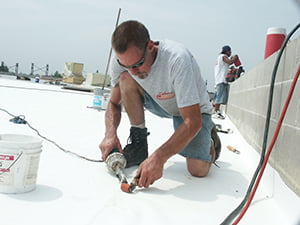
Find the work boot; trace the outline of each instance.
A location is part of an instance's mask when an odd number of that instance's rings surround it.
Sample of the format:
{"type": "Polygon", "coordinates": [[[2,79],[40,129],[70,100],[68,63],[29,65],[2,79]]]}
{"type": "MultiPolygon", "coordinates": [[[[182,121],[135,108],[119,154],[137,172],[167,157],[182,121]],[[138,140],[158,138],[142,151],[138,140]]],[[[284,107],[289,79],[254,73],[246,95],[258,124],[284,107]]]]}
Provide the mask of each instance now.
{"type": "Polygon", "coordinates": [[[211,137],[213,141],[215,150],[215,157],[214,161],[215,161],[219,158],[221,150],[221,142],[217,133],[217,129],[215,125],[214,126],[211,131],[211,137]]]}
{"type": "Polygon", "coordinates": [[[138,165],[144,161],[148,156],[148,151],[147,136],[150,134],[147,132],[147,128],[141,128],[131,127],[130,131],[130,135],[128,139],[127,144],[123,150],[124,154],[125,157],[127,161],[126,168],[136,165],[138,165]]]}

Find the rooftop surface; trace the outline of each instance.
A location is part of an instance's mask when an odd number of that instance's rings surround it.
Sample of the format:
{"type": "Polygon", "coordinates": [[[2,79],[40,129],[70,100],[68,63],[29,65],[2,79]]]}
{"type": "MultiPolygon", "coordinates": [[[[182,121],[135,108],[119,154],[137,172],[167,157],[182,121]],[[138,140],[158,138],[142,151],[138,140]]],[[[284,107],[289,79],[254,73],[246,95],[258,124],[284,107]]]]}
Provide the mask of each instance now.
{"type": "MultiPolygon", "coordinates": [[[[169,159],[165,165],[163,177],[147,189],[138,189],[132,194],[122,193],[118,180],[114,175],[109,173],[104,163],[96,163],[77,158],[63,152],[47,141],[43,141],[43,145],[38,172],[38,177],[35,190],[21,194],[0,194],[1,210],[0,225],[51,225],[55,224],[88,225],[104,224],[108,225],[123,224],[160,225],[173,224],[196,224],[213,225],[220,224],[233,209],[240,203],[244,196],[259,159],[257,152],[247,144],[234,125],[228,118],[214,122],[222,125],[223,130],[230,129],[234,132],[230,134],[219,133],[222,143],[221,155],[217,163],[219,167],[212,165],[209,175],[204,178],[192,177],[187,171],[184,158],[176,155],[169,159]],[[241,154],[236,154],[226,149],[227,144],[239,150],[241,154]]],[[[0,108],[4,109],[15,115],[24,115],[26,120],[43,135],[52,140],[64,148],[90,158],[101,159],[101,154],[98,146],[104,135],[104,112],[89,108],[93,103],[93,94],[89,93],[62,89],[58,86],[40,84],[26,81],[15,80],[2,75],[0,79],[0,108]]],[[[297,225],[300,218],[300,198],[288,189],[274,170],[268,167],[252,204],[247,213],[239,224],[250,225],[270,224],[275,225],[297,225]]],[[[159,118],[146,111],[146,124],[150,133],[148,137],[149,151],[153,151],[167,139],[173,131],[172,120],[159,118]]],[[[0,110],[0,134],[23,134],[37,137],[37,133],[25,125],[8,122],[12,117],[0,110]]],[[[118,133],[124,148],[129,134],[129,120],[124,112],[118,133]]],[[[124,170],[130,181],[135,174],[137,167],[124,170]]]]}

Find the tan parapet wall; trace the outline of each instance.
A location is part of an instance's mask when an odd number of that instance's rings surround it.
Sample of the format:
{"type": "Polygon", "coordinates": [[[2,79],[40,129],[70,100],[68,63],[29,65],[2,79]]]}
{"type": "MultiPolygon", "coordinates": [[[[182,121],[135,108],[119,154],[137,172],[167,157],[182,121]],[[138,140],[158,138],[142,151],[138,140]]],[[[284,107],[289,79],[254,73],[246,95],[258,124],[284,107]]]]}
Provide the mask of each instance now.
{"type": "MultiPolygon", "coordinates": [[[[260,153],[262,147],[265,122],[267,112],[269,91],[273,68],[278,52],[276,52],[232,84],[230,88],[229,100],[227,108],[227,113],[229,117],[236,126],[247,141],[251,145],[260,153]]],[[[298,81],[279,135],[273,150],[269,161],[271,165],[278,172],[282,179],[288,186],[292,190],[300,197],[300,95],[300,81],[298,81]]],[[[290,87],[291,83],[300,63],[300,36],[288,43],[287,47],[283,54],[278,70],[275,83],[270,128],[268,142],[268,146],[273,135],[290,87]]]]}

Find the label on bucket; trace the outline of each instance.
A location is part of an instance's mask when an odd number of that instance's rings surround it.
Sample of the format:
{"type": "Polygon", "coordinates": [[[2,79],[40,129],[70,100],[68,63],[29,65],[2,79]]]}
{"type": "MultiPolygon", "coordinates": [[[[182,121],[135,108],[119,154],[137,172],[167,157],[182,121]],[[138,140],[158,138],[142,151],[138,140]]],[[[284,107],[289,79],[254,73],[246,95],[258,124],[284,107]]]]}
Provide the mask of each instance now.
{"type": "Polygon", "coordinates": [[[93,102],[93,106],[100,107],[103,105],[103,100],[104,100],[103,96],[99,96],[95,95],[94,98],[93,102]]]}
{"type": "Polygon", "coordinates": [[[13,168],[9,168],[14,161],[15,157],[16,159],[17,154],[13,154],[15,155],[0,155],[0,184],[7,185],[9,185],[13,183],[13,177],[14,179],[13,172],[13,168]]]}

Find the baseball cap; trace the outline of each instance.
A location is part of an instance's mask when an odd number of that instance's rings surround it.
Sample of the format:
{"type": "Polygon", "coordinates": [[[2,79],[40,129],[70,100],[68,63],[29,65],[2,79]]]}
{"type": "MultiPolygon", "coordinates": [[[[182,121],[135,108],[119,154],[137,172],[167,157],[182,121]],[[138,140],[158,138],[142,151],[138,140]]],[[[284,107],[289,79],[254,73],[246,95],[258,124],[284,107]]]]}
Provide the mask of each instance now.
{"type": "Polygon", "coordinates": [[[222,52],[224,52],[231,51],[231,50],[230,46],[226,45],[222,47],[222,52]]]}

